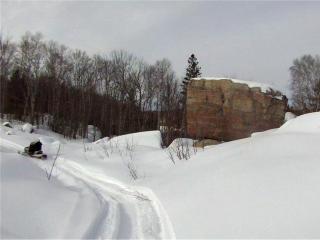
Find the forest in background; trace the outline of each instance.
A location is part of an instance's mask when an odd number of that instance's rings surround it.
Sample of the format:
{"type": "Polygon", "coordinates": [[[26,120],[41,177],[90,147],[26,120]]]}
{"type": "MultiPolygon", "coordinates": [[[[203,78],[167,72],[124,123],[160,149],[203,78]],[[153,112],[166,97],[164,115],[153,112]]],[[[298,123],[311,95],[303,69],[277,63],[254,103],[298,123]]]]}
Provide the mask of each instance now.
{"type": "MultiPolygon", "coordinates": [[[[88,137],[88,125],[96,126],[101,132],[103,136],[112,136],[141,131],[162,129],[164,145],[168,145],[175,138],[179,136],[187,136],[185,114],[186,88],[191,78],[201,76],[201,69],[198,61],[194,54],[190,56],[186,70],[186,75],[181,85],[168,59],[161,59],[152,64],[124,50],[116,50],[108,54],[97,54],[90,56],[85,51],[70,48],[54,41],[46,41],[40,33],[26,32],[17,43],[0,35],[0,61],[1,65],[0,78],[0,108],[1,118],[5,113],[8,118],[26,121],[38,125],[45,124],[53,130],[69,138],[88,137]]],[[[292,93],[290,111],[300,114],[320,110],[320,56],[304,55],[294,60],[293,64],[289,69],[291,77],[291,87],[292,93]]]]}
{"type": "Polygon", "coordinates": [[[12,118],[30,122],[38,125],[46,122],[52,130],[62,134],[66,137],[73,138],[78,136],[87,137],[87,125],[93,125],[99,128],[104,136],[118,135],[140,131],[159,129],[161,125],[165,125],[167,129],[173,129],[172,134],[181,126],[181,96],[177,77],[169,60],[165,59],[158,60],[152,65],[124,50],[112,51],[109,55],[97,54],[90,57],[84,50],[72,49],[53,41],[45,41],[41,33],[34,34],[27,32],[18,43],[1,37],[1,99],[0,110],[1,114],[5,113],[12,118]]]}

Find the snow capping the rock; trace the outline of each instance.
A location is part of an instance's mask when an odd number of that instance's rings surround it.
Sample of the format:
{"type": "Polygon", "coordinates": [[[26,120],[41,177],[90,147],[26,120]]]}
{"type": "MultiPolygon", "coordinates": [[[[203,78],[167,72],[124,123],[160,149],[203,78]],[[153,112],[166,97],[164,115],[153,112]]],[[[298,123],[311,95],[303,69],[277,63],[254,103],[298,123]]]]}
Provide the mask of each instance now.
{"type": "Polygon", "coordinates": [[[229,80],[235,83],[246,84],[249,88],[253,88],[258,87],[260,88],[262,92],[266,93],[269,89],[277,90],[276,88],[268,84],[258,82],[242,80],[230,78],[224,77],[200,77],[198,78],[192,78],[192,80],[211,80],[215,81],[224,80],[229,80]]]}

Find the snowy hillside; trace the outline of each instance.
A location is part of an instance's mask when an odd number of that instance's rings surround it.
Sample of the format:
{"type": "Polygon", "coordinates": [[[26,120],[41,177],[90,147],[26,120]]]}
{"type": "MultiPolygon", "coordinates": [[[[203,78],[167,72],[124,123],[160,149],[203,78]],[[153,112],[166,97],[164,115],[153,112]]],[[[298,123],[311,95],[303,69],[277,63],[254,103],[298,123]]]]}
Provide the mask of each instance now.
{"type": "Polygon", "coordinates": [[[166,208],[178,237],[187,238],[220,238],[224,237],[233,238],[298,238],[320,237],[320,231],[318,223],[320,219],[320,207],[318,203],[320,199],[320,113],[313,113],[291,120],[277,131],[258,135],[254,137],[231,142],[218,145],[203,152],[200,152],[187,163],[163,176],[161,180],[155,179],[151,182],[150,187],[161,186],[156,192],[166,208]]]}
{"type": "Polygon", "coordinates": [[[16,125],[14,129],[2,126],[0,131],[1,171],[1,238],[163,238],[319,238],[320,204],[320,112],[305,115],[289,120],[279,129],[252,135],[252,137],[196,150],[188,161],[178,160],[173,164],[168,155],[168,151],[160,147],[160,135],[158,131],[145,132],[117,137],[111,140],[107,138],[94,143],[64,140],[60,135],[46,130],[38,129],[32,134],[24,132],[16,125]],[[39,138],[44,145],[43,149],[48,155],[48,160],[42,161],[22,156],[16,153],[32,141],[39,138]],[[61,145],[52,179],[48,182],[45,171],[49,170],[57,153],[59,144],[61,145]]]}

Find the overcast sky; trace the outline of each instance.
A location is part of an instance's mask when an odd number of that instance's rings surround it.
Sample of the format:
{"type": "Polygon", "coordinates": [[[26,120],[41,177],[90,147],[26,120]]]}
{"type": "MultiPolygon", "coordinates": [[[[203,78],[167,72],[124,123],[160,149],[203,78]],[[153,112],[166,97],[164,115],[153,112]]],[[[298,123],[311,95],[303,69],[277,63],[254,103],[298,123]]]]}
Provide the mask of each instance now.
{"type": "Polygon", "coordinates": [[[202,68],[203,76],[231,76],[239,79],[270,83],[282,90],[287,90],[290,76],[288,71],[293,59],[305,54],[320,54],[320,2],[213,2],[208,1],[200,2],[181,1],[177,2],[146,2],[69,1],[1,1],[1,26],[3,34],[17,40],[28,30],[32,32],[39,31],[43,33],[46,39],[56,40],[70,47],[85,50],[89,53],[107,53],[115,49],[125,49],[143,58],[150,63],[165,57],[171,61],[178,76],[183,76],[188,57],[192,52],[197,56],[202,68]]]}

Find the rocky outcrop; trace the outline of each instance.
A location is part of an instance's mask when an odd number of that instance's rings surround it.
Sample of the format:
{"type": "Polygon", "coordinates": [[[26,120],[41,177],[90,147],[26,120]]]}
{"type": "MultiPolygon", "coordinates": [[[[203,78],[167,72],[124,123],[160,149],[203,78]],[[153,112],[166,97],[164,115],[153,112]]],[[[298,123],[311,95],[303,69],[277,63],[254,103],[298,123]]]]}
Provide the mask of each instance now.
{"type": "Polygon", "coordinates": [[[220,144],[222,142],[216,141],[218,140],[208,139],[203,139],[198,141],[197,141],[192,145],[195,147],[199,148],[203,148],[207,146],[216,145],[220,144]]]}
{"type": "Polygon", "coordinates": [[[287,101],[285,97],[279,97],[272,96],[274,92],[263,92],[260,87],[249,87],[248,84],[236,82],[229,79],[209,80],[201,79],[191,80],[188,86],[187,93],[187,131],[189,136],[195,138],[199,137],[227,141],[248,137],[254,132],[262,131],[273,128],[277,128],[283,124],[287,101]]]}

